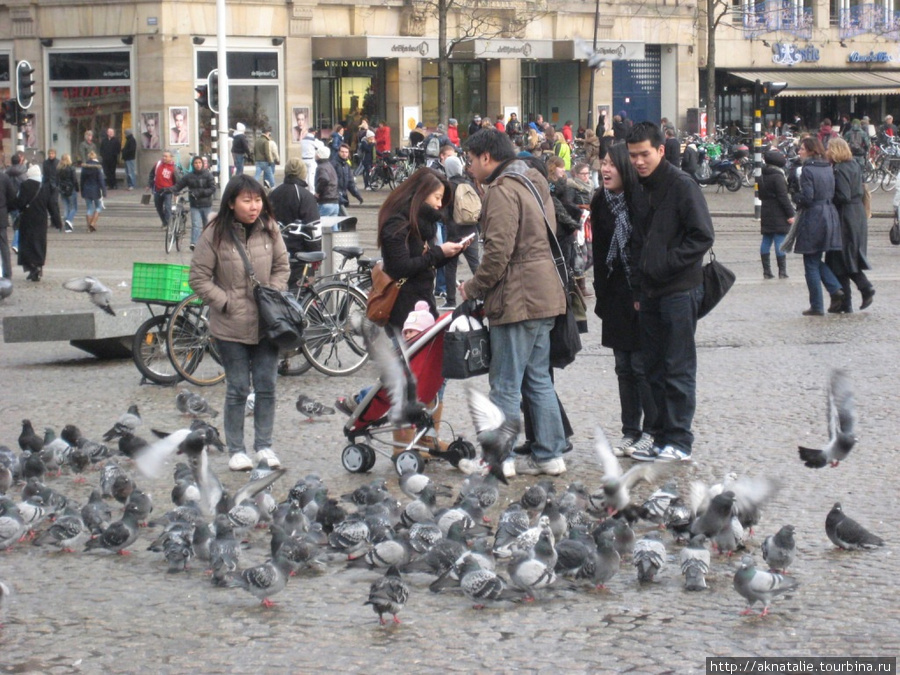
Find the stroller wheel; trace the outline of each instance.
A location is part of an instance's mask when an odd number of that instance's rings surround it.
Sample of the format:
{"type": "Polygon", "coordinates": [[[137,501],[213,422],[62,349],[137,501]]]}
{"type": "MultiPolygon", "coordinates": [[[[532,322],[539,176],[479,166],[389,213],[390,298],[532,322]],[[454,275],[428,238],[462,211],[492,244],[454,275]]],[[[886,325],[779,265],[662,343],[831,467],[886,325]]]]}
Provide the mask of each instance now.
{"type": "Polygon", "coordinates": [[[354,473],[362,473],[368,471],[374,463],[374,452],[365,445],[357,444],[352,444],[345,447],[342,453],[341,459],[343,467],[349,472],[354,473]],[[369,457],[370,453],[373,457],[369,457]]]}
{"type": "Polygon", "coordinates": [[[473,444],[460,437],[448,445],[446,452],[441,456],[445,459],[455,468],[458,467],[459,462],[463,459],[474,459],[476,456],[476,450],[473,444]]]}
{"type": "Polygon", "coordinates": [[[393,460],[397,474],[402,475],[406,472],[413,471],[417,473],[423,473],[425,464],[424,460],[418,451],[412,450],[406,450],[394,456],[393,460]]]}
{"type": "Polygon", "coordinates": [[[362,448],[366,457],[365,467],[362,471],[366,472],[370,471],[375,465],[377,456],[375,450],[371,446],[363,444],[357,444],[358,447],[362,448]]]}

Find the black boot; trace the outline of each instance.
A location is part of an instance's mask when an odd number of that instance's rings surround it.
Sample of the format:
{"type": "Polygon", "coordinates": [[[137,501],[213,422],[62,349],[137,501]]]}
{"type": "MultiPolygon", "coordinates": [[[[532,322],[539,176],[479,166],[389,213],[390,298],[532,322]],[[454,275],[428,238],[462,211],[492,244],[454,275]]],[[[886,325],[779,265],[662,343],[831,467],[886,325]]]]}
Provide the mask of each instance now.
{"type": "Polygon", "coordinates": [[[845,310],[843,309],[845,297],[843,290],[839,290],[830,294],[831,302],[827,311],[830,313],[840,313],[845,310]]]}
{"type": "Polygon", "coordinates": [[[778,269],[778,279],[785,279],[789,278],[786,269],[786,256],[776,256],[776,261],[778,269]]]}
{"type": "Polygon", "coordinates": [[[761,254],[761,259],[763,270],[763,275],[764,279],[773,279],[774,277],[772,273],[770,261],[770,253],[761,254]]]}

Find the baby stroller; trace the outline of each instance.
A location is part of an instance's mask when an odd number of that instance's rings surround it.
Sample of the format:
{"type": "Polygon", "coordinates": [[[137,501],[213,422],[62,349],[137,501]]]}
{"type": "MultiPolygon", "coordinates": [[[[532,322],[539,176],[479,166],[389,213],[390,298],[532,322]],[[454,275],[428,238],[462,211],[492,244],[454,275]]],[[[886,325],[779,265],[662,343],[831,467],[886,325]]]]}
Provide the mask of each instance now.
{"type": "MultiPolygon", "coordinates": [[[[427,410],[425,417],[428,421],[417,426],[398,427],[391,424],[388,414],[391,404],[388,392],[378,379],[363,396],[344,427],[344,433],[350,444],[343,449],[341,459],[344,468],[351,473],[365,473],[373,468],[378,453],[392,460],[399,475],[407,471],[423,472],[425,461],[421,453],[425,451],[433,458],[449,461],[455,468],[462,458],[474,459],[477,453],[473,444],[458,436],[442,451],[439,443],[424,445],[423,439],[437,436],[431,416],[435,409],[427,410]],[[409,443],[394,441],[393,431],[401,429],[414,429],[415,435],[409,443]],[[403,448],[402,452],[393,455],[395,448],[403,448]]],[[[442,369],[444,334],[454,319],[452,311],[440,316],[433,326],[420,334],[402,350],[410,371],[416,378],[418,401],[428,404],[435,400],[444,381],[442,369]]]]}

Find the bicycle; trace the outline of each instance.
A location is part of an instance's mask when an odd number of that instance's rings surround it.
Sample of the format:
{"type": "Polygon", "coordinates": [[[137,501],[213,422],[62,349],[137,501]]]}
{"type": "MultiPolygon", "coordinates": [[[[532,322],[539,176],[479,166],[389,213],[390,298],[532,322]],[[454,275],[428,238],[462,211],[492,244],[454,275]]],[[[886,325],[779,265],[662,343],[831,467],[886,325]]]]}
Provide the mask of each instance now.
{"type": "Polygon", "coordinates": [[[391,190],[408,178],[410,174],[409,162],[406,157],[393,157],[390,152],[383,152],[378,154],[375,162],[370,170],[368,184],[371,190],[377,191],[383,186],[387,185],[391,190]]]}
{"type": "Polygon", "coordinates": [[[177,194],[177,200],[175,193],[173,196],[170,215],[165,234],[165,246],[167,255],[171,250],[173,246],[180,252],[183,239],[188,226],[188,222],[190,218],[190,205],[187,190],[177,194]]]}
{"type": "Polygon", "coordinates": [[[192,294],[180,302],[171,313],[166,330],[166,342],[169,358],[175,370],[180,377],[197,386],[212,386],[224,380],[225,374],[216,346],[216,341],[209,331],[209,307],[202,302],[197,294],[192,294]]]}
{"type": "Polygon", "coordinates": [[[155,302],[145,302],[151,313],[150,317],[139,326],[132,339],[132,358],[137,368],[143,377],[142,383],[148,381],[163,385],[171,385],[176,383],[181,377],[169,357],[169,351],[166,338],[168,325],[175,303],[155,302]],[[165,309],[162,314],[153,314],[153,304],[163,305],[165,309]]]}

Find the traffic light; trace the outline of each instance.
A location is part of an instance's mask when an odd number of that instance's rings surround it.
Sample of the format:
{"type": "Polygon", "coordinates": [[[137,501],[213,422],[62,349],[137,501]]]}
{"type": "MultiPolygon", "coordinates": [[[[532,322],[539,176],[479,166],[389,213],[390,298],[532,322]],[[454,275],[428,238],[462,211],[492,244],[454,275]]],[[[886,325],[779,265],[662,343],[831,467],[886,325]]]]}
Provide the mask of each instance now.
{"type": "Polygon", "coordinates": [[[27,109],[32,105],[34,94],[34,86],[35,82],[31,77],[35,71],[29,62],[24,60],[18,62],[16,66],[16,99],[19,106],[23,109],[27,109]]]}
{"type": "Polygon", "coordinates": [[[208,91],[208,85],[200,85],[195,88],[196,93],[197,91],[197,96],[195,100],[200,109],[210,109],[208,91]]]}
{"type": "Polygon", "coordinates": [[[772,110],[775,106],[774,97],[788,87],[788,82],[764,82],[762,85],[762,103],[767,109],[772,110]]]}
{"type": "Polygon", "coordinates": [[[219,110],[218,69],[213,69],[209,74],[207,79],[208,103],[208,107],[214,114],[218,114],[219,110]]]}
{"type": "Polygon", "coordinates": [[[17,102],[11,98],[2,103],[2,116],[5,123],[14,126],[18,126],[19,120],[19,110],[17,102]]]}

